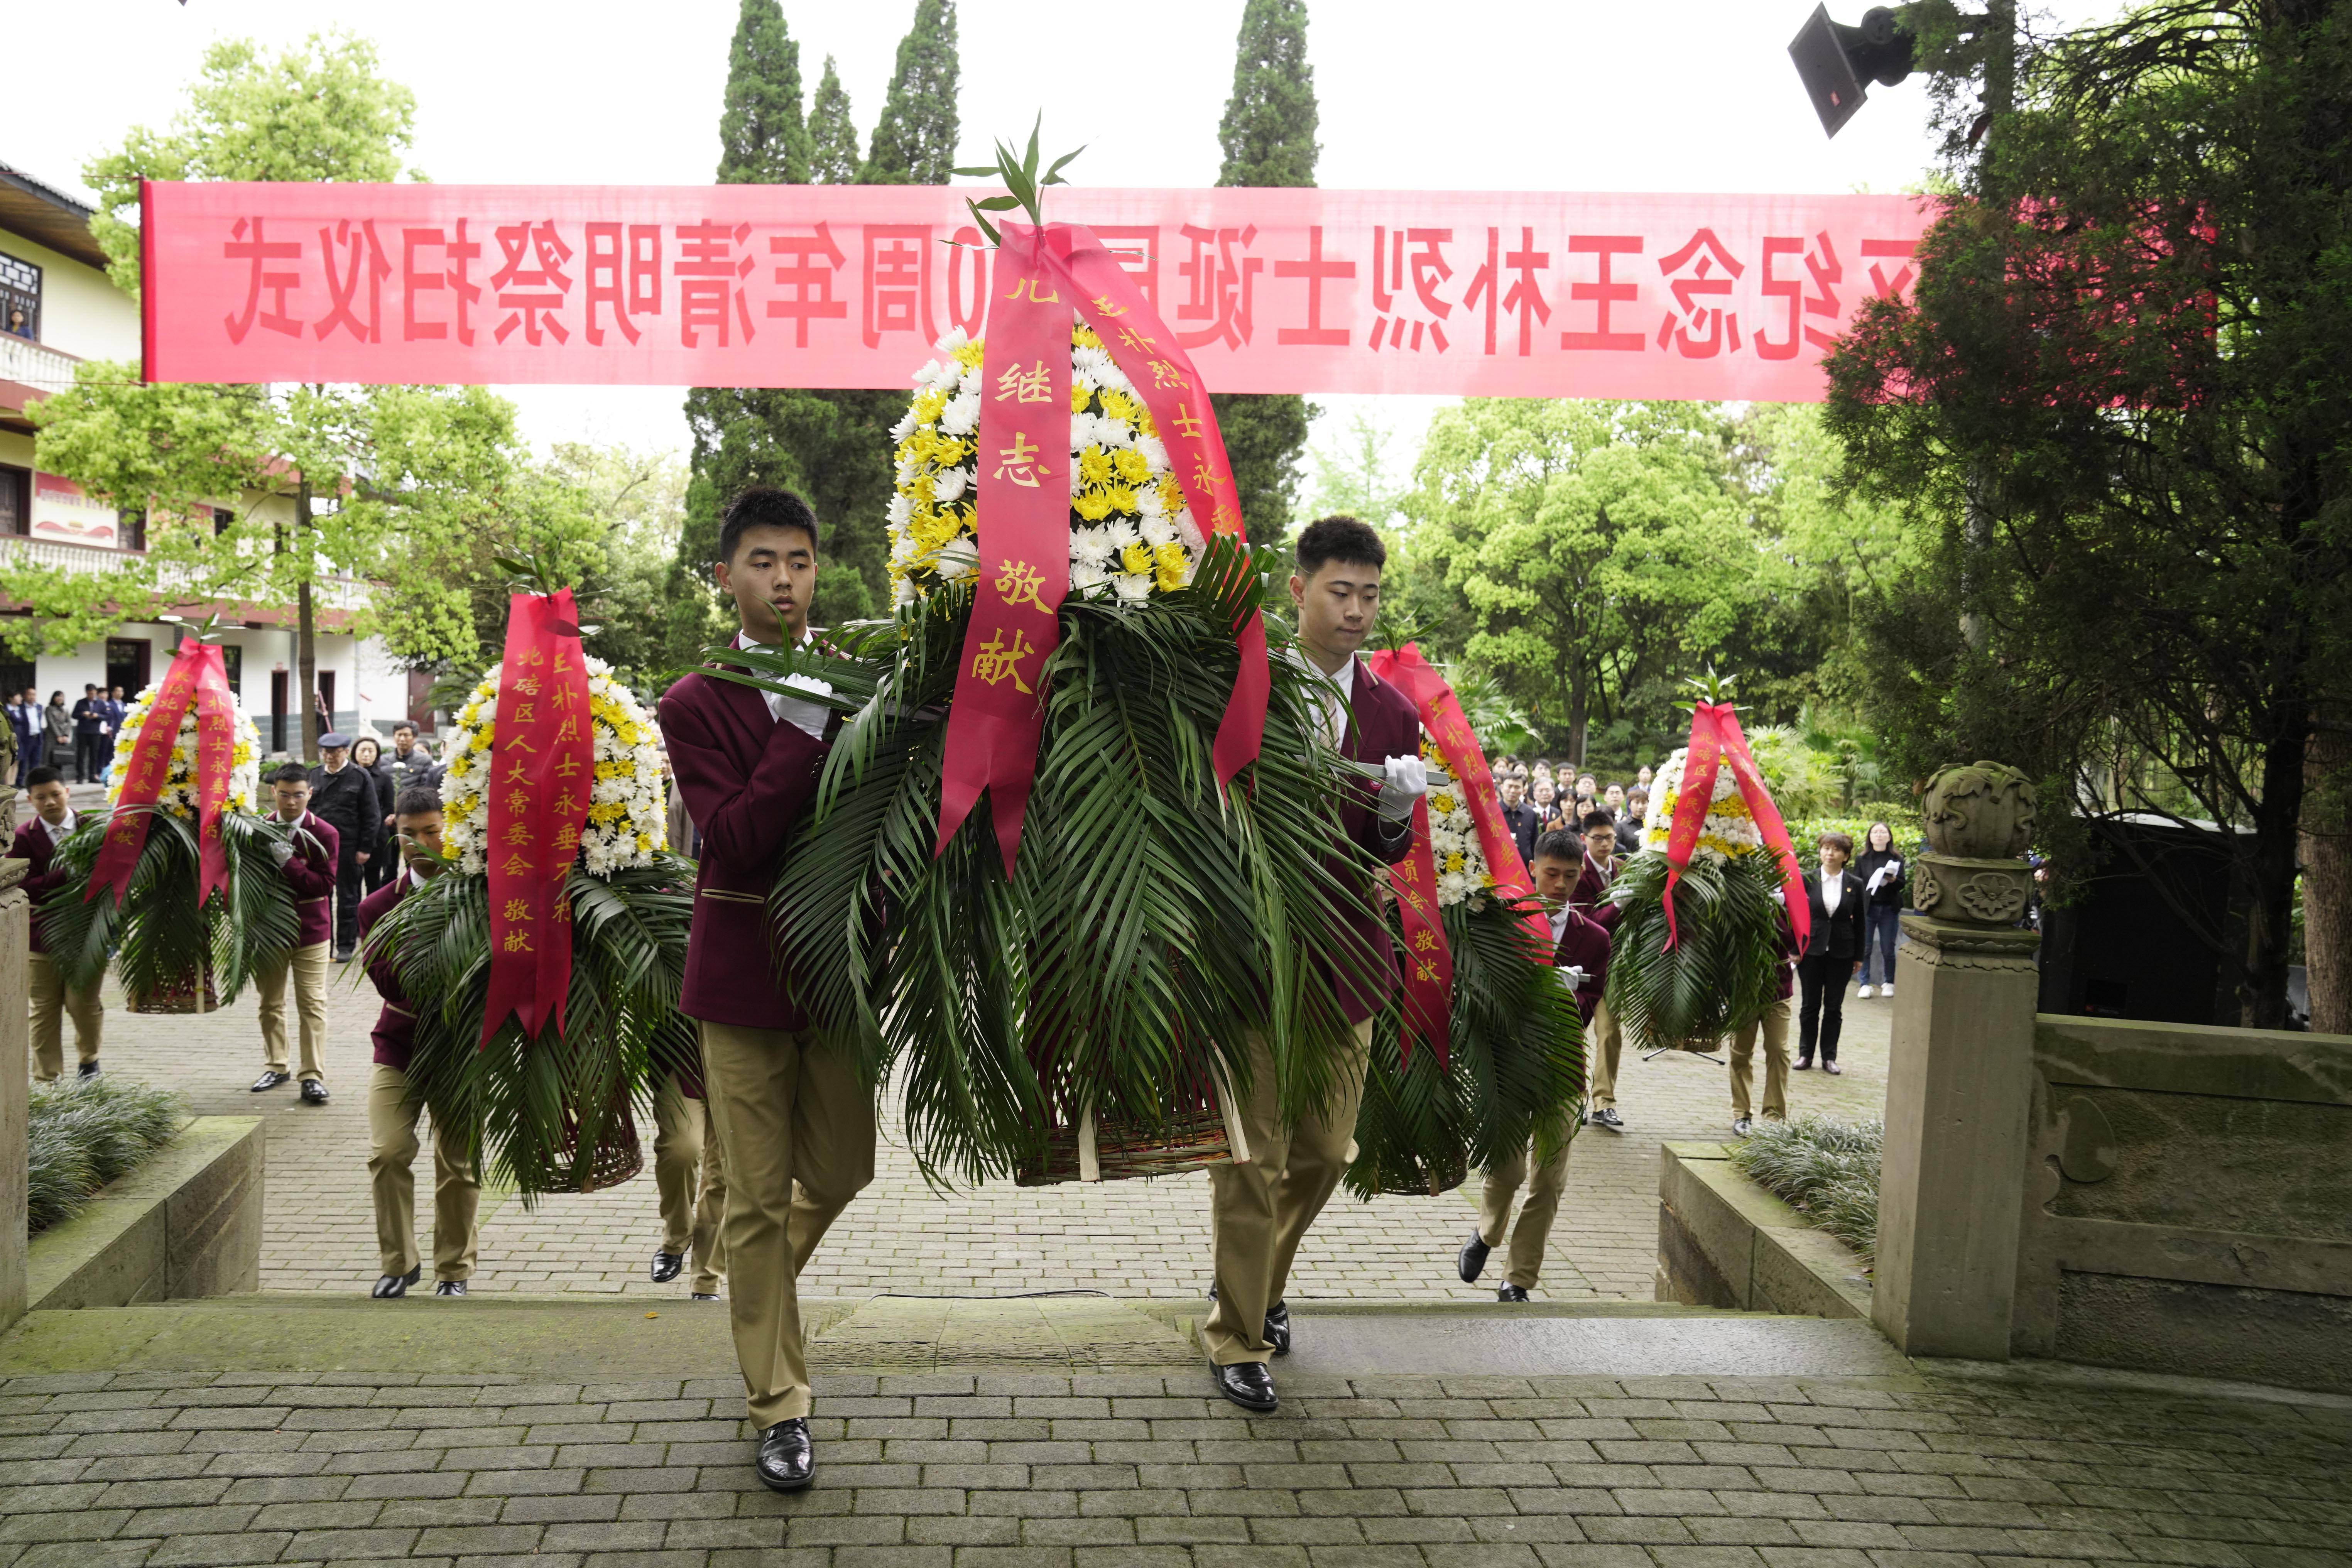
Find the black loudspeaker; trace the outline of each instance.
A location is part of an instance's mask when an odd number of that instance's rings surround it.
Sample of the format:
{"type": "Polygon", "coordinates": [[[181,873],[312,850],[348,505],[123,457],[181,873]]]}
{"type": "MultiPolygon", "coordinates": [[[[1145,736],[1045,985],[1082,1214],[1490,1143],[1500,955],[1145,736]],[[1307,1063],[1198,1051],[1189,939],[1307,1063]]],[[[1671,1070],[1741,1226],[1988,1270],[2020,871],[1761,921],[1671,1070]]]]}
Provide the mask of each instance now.
{"type": "Polygon", "coordinates": [[[1894,87],[1906,79],[1913,62],[1913,36],[1896,26],[1894,11],[1879,5],[1866,11],[1858,27],[1834,23],[1823,5],[1816,6],[1788,50],[1827,134],[1833,137],[1866,100],[1866,81],[1894,87]]]}
{"type": "Polygon", "coordinates": [[[2078,902],[2043,910],[2039,1009],[2046,1013],[2204,1025],[2238,1023],[2237,997],[2221,995],[2222,966],[2218,946],[2243,931],[2231,902],[2231,835],[2227,830],[2186,825],[2147,814],[2126,813],[2095,818],[2089,825],[2098,863],[2078,902]]]}

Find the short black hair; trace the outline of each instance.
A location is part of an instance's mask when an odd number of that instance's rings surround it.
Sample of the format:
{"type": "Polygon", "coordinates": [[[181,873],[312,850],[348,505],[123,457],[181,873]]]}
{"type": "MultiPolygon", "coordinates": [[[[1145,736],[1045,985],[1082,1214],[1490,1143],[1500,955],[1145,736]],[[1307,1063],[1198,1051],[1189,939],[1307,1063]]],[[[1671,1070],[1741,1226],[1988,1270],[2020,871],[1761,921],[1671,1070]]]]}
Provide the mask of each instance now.
{"type": "Polygon", "coordinates": [[[437,789],[430,785],[414,784],[403,788],[395,796],[393,814],[396,816],[409,816],[440,813],[445,809],[437,789]]]}
{"type": "Polygon", "coordinates": [[[1817,847],[1824,848],[1838,848],[1851,859],[1853,853],[1853,841],[1850,836],[1841,831],[1822,832],[1817,837],[1817,847]]]}
{"type": "Polygon", "coordinates": [[[1549,858],[1580,861],[1586,850],[1581,839],[1565,827],[1546,832],[1537,840],[1531,859],[1549,858]]]}
{"type": "Polygon", "coordinates": [[[1613,831],[1616,826],[1615,819],[1605,810],[1595,810],[1584,814],[1580,820],[1580,832],[1589,833],[1598,828],[1608,828],[1613,831]]]}
{"type": "Polygon", "coordinates": [[[728,504],[721,515],[716,562],[731,563],[745,530],[757,527],[800,530],[806,535],[813,553],[820,547],[818,525],[813,510],[804,499],[790,489],[756,484],[738,493],[728,504]]]}
{"type": "Polygon", "coordinates": [[[417,731],[417,725],[412,721],[404,719],[398,721],[393,726],[392,732],[395,736],[404,730],[409,731],[413,734],[417,731]]]}
{"type": "Polygon", "coordinates": [[[29,789],[49,784],[64,784],[62,769],[46,764],[33,768],[27,774],[26,787],[29,789]]]}
{"type": "Polygon", "coordinates": [[[1317,520],[1301,531],[1294,550],[1300,576],[1309,577],[1331,562],[1384,567],[1388,552],[1376,530],[1352,516],[1336,515],[1317,520]]]}
{"type": "Polygon", "coordinates": [[[288,762],[268,773],[268,782],[273,784],[281,784],[300,783],[307,785],[310,782],[309,771],[300,763],[288,762]]]}
{"type": "MultiPolygon", "coordinates": [[[[94,683],[86,683],[85,689],[86,692],[94,692],[100,689],[94,683]]],[[[55,695],[62,695],[61,691],[55,695]]]]}

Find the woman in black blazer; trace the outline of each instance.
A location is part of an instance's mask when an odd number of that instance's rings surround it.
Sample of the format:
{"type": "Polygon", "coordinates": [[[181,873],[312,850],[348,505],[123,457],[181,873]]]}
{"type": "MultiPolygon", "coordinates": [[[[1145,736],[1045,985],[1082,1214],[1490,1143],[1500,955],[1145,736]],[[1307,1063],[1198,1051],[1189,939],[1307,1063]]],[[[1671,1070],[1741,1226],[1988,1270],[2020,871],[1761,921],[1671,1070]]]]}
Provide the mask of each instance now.
{"type": "Polygon", "coordinates": [[[1854,848],[1850,836],[1833,831],[1819,837],[1820,871],[1804,879],[1811,909],[1811,928],[1806,950],[1797,967],[1801,994],[1797,1071],[1812,1068],[1817,1040],[1823,1068],[1833,1075],[1841,1072],[1836,1060],[1845,986],[1864,949],[1865,894],[1862,881],[1847,866],[1854,848]]]}

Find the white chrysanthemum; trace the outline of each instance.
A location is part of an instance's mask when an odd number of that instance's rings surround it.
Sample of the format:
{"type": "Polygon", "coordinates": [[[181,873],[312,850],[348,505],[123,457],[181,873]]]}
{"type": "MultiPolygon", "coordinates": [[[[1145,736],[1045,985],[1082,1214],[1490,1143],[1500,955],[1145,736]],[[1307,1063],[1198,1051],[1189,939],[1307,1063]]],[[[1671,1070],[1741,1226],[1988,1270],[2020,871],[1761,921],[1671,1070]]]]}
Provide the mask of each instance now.
{"type": "MultiPolygon", "coordinates": [[[[1066,463],[1046,458],[1036,478],[1070,497],[1072,592],[1130,604],[1191,583],[1206,543],[1142,400],[1097,336],[1081,323],[1073,328],[1071,438],[1066,463]]],[[[976,570],[975,492],[981,472],[998,470],[997,456],[975,451],[979,410],[986,390],[981,343],[958,328],[939,340],[937,353],[913,378],[917,393],[908,416],[894,426],[897,494],[886,516],[891,544],[887,566],[897,606],[919,601],[934,583],[968,580],[976,570]]]]}
{"type": "Polygon", "coordinates": [[[1447,771],[1443,752],[1424,732],[1422,751],[1431,787],[1426,801],[1433,861],[1438,878],[1438,901],[1443,909],[1471,900],[1473,909],[1482,906],[1486,891],[1495,884],[1475,823],[1458,783],[1447,771]]]}
{"type": "MultiPolygon", "coordinates": [[[[592,656],[586,658],[593,771],[587,820],[583,826],[579,863],[593,875],[652,863],[667,847],[667,795],[657,725],[627,688],[612,679],[609,665],[592,656]]],[[[446,841],[464,874],[486,873],[488,803],[485,793],[499,706],[499,669],[488,672],[458,713],[447,744],[448,762],[442,783],[446,841]]]]}
{"type": "MultiPolygon", "coordinates": [[[[1763,847],[1762,837],[1739,791],[1734,773],[1727,763],[1717,763],[1708,812],[1693,854],[1719,861],[1755,852],[1763,847]]],[[[1665,852],[1687,760],[1687,747],[1675,751],[1655,774],[1641,846],[1645,852],[1665,852]]]]}
{"type": "MultiPolygon", "coordinates": [[[[192,701],[180,724],[166,776],[157,803],[169,813],[191,820],[197,818],[196,767],[198,728],[196,707],[192,701]]],[[[233,700],[233,744],[226,808],[250,813],[257,809],[261,747],[257,728],[233,700]]],[[[147,722],[161,683],[144,689],[126,710],[103,783],[109,805],[118,803],[138,740],[147,722]]]]}

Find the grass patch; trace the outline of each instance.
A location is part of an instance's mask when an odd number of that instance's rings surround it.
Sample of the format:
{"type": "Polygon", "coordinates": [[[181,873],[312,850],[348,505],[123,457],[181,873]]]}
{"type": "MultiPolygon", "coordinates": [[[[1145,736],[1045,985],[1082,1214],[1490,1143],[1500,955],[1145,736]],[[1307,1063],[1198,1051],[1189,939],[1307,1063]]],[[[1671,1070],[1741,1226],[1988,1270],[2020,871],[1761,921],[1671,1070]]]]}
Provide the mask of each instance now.
{"type": "Polygon", "coordinates": [[[1810,1222],[1869,1258],[1874,1255],[1878,1212],[1883,1121],[1849,1123],[1808,1114],[1788,1122],[1758,1121],[1749,1137],[1734,1149],[1730,1162],[1738,1170],[1805,1215],[1810,1222]]]}
{"type": "Polygon", "coordinates": [[[77,1214],[100,1189],[146,1160],[177,1133],[184,1114],[180,1096],[160,1089],[103,1077],[89,1079],[68,1078],[33,1086],[28,1100],[27,1234],[37,1234],[77,1214]]]}

